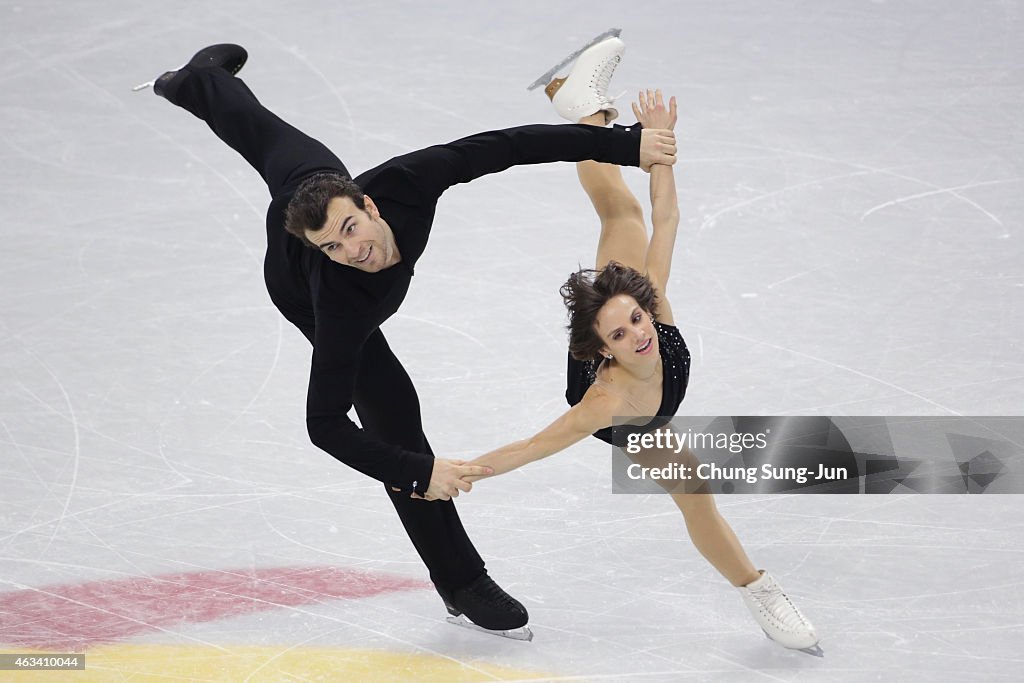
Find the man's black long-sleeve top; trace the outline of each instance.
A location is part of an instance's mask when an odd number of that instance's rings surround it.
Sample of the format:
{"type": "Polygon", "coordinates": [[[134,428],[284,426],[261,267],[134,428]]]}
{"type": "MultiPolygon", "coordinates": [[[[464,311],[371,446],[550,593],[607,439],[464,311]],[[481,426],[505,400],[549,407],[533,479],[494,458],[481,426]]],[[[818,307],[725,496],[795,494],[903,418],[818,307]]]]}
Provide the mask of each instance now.
{"type": "Polygon", "coordinates": [[[348,465],[392,487],[424,494],[431,477],[434,457],[380,441],[364,433],[347,415],[353,404],[353,391],[360,364],[361,349],[374,331],[399,308],[409,287],[415,264],[426,246],[438,198],[448,187],[517,165],[590,159],[627,166],[639,165],[640,126],[607,128],[582,125],[533,125],[474,135],[448,144],[434,146],[389,160],[353,179],[370,196],[394,234],[402,260],[399,264],[374,274],[332,262],[320,251],[300,247],[297,240],[288,249],[286,268],[267,269],[267,281],[273,301],[285,316],[300,328],[314,344],[307,399],[307,428],[313,443],[348,465]]]}

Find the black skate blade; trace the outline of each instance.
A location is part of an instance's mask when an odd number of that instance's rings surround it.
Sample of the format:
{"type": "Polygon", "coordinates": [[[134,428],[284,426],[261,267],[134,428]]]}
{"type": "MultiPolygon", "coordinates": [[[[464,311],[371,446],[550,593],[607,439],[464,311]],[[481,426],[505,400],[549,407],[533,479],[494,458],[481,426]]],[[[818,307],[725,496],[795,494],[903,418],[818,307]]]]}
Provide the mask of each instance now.
{"type": "Polygon", "coordinates": [[[524,641],[532,641],[533,637],[533,633],[527,625],[516,629],[500,630],[496,630],[486,629],[477,625],[463,615],[458,616],[450,616],[446,618],[447,623],[479,631],[488,634],[515,640],[524,641]]]}
{"type": "MultiPolygon", "coordinates": [[[[824,653],[817,642],[813,645],[806,648],[786,648],[821,658],[824,658],[824,653]]],[[[767,639],[773,642],[777,642],[763,629],[762,630],[767,639]]]]}
{"type": "Polygon", "coordinates": [[[617,37],[621,34],[622,28],[610,28],[594,38],[586,44],[568,56],[551,68],[530,85],[527,88],[529,91],[548,84],[559,70],[576,59],[586,50],[600,42],[610,37],[617,37]]]}

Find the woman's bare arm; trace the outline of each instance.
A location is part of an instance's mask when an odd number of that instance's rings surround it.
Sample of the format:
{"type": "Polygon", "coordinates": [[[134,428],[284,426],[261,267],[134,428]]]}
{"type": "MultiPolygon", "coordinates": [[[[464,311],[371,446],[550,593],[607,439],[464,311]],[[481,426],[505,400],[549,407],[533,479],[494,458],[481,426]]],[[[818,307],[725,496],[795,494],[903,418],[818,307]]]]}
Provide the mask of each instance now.
{"type": "Polygon", "coordinates": [[[598,430],[612,425],[614,416],[622,412],[621,400],[591,386],[580,402],[571,408],[547,427],[531,437],[514,442],[489,452],[465,464],[489,466],[493,469],[493,475],[469,476],[463,478],[470,482],[505,473],[531,462],[550,456],[567,448],[598,430]]]}
{"type": "MultiPolygon", "coordinates": [[[[680,215],[673,166],[657,164],[651,167],[650,182],[651,216],[653,231],[646,255],[645,270],[660,299],[659,320],[667,324],[673,324],[671,308],[665,293],[670,273],[680,215]]],[[[637,103],[633,103],[633,109],[638,121],[643,125],[657,128],[674,129],[677,118],[676,98],[671,97],[667,108],[660,90],[652,91],[640,92],[637,103]]]]}

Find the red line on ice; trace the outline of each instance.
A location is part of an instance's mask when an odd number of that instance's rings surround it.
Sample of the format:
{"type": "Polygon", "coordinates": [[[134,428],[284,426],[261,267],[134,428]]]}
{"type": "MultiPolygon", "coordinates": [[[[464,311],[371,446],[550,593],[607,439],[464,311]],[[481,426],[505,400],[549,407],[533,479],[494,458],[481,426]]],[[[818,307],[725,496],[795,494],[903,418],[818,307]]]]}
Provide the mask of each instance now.
{"type": "Polygon", "coordinates": [[[0,644],[54,651],[80,651],[92,645],[117,641],[182,623],[203,622],[283,607],[313,604],[331,600],[364,598],[384,593],[427,588],[430,584],[422,581],[376,573],[329,567],[296,567],[230,571],[207,571],[51,586],[0,593],[0,644]]]}

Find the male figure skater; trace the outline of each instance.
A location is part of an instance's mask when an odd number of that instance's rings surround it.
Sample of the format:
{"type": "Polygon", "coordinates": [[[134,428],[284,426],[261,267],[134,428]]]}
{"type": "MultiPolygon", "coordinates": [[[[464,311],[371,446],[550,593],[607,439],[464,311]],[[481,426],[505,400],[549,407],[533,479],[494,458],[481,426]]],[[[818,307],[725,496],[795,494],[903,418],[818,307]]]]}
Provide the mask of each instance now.
{"type": "MultiPolygon", "coordinates": [[[[200,50],[185,67],[164,73],[152,85],[156,93],[205,121],[217,136],[243,156],[264,178],[270,192],[264,277],[273,303],[314,345],[307,400],[307,428],[313,443],[344,463],[384,483],[405,528],[451,615],[463,615],[479,627],[511,637],[529,638],[527,611],[488,576],[484,565],[463,528],[451,499],[472,486],[461,477],[490,473],[489,469],[434,457],[423,432],[417,394],[406,371],[390,349],[379,326],[400,307],[410,284],[414,266],[426,246],[437,200],[447,188],[514,165],[589,159],[622,165],[673,163],[675,150],[672,132],[573,125],[536,125],[484,133],[399,156],[352,179],[345,165],[322,144],[292,127],[262,106],[246,85],[235,76],[248,57],[241,46],[220,43],[200,50]],[[354,405],[362,430],[346,415],[354,405]]],[[[580,97],[606,98],[606,92],[581,91],[580,97]]]]}

